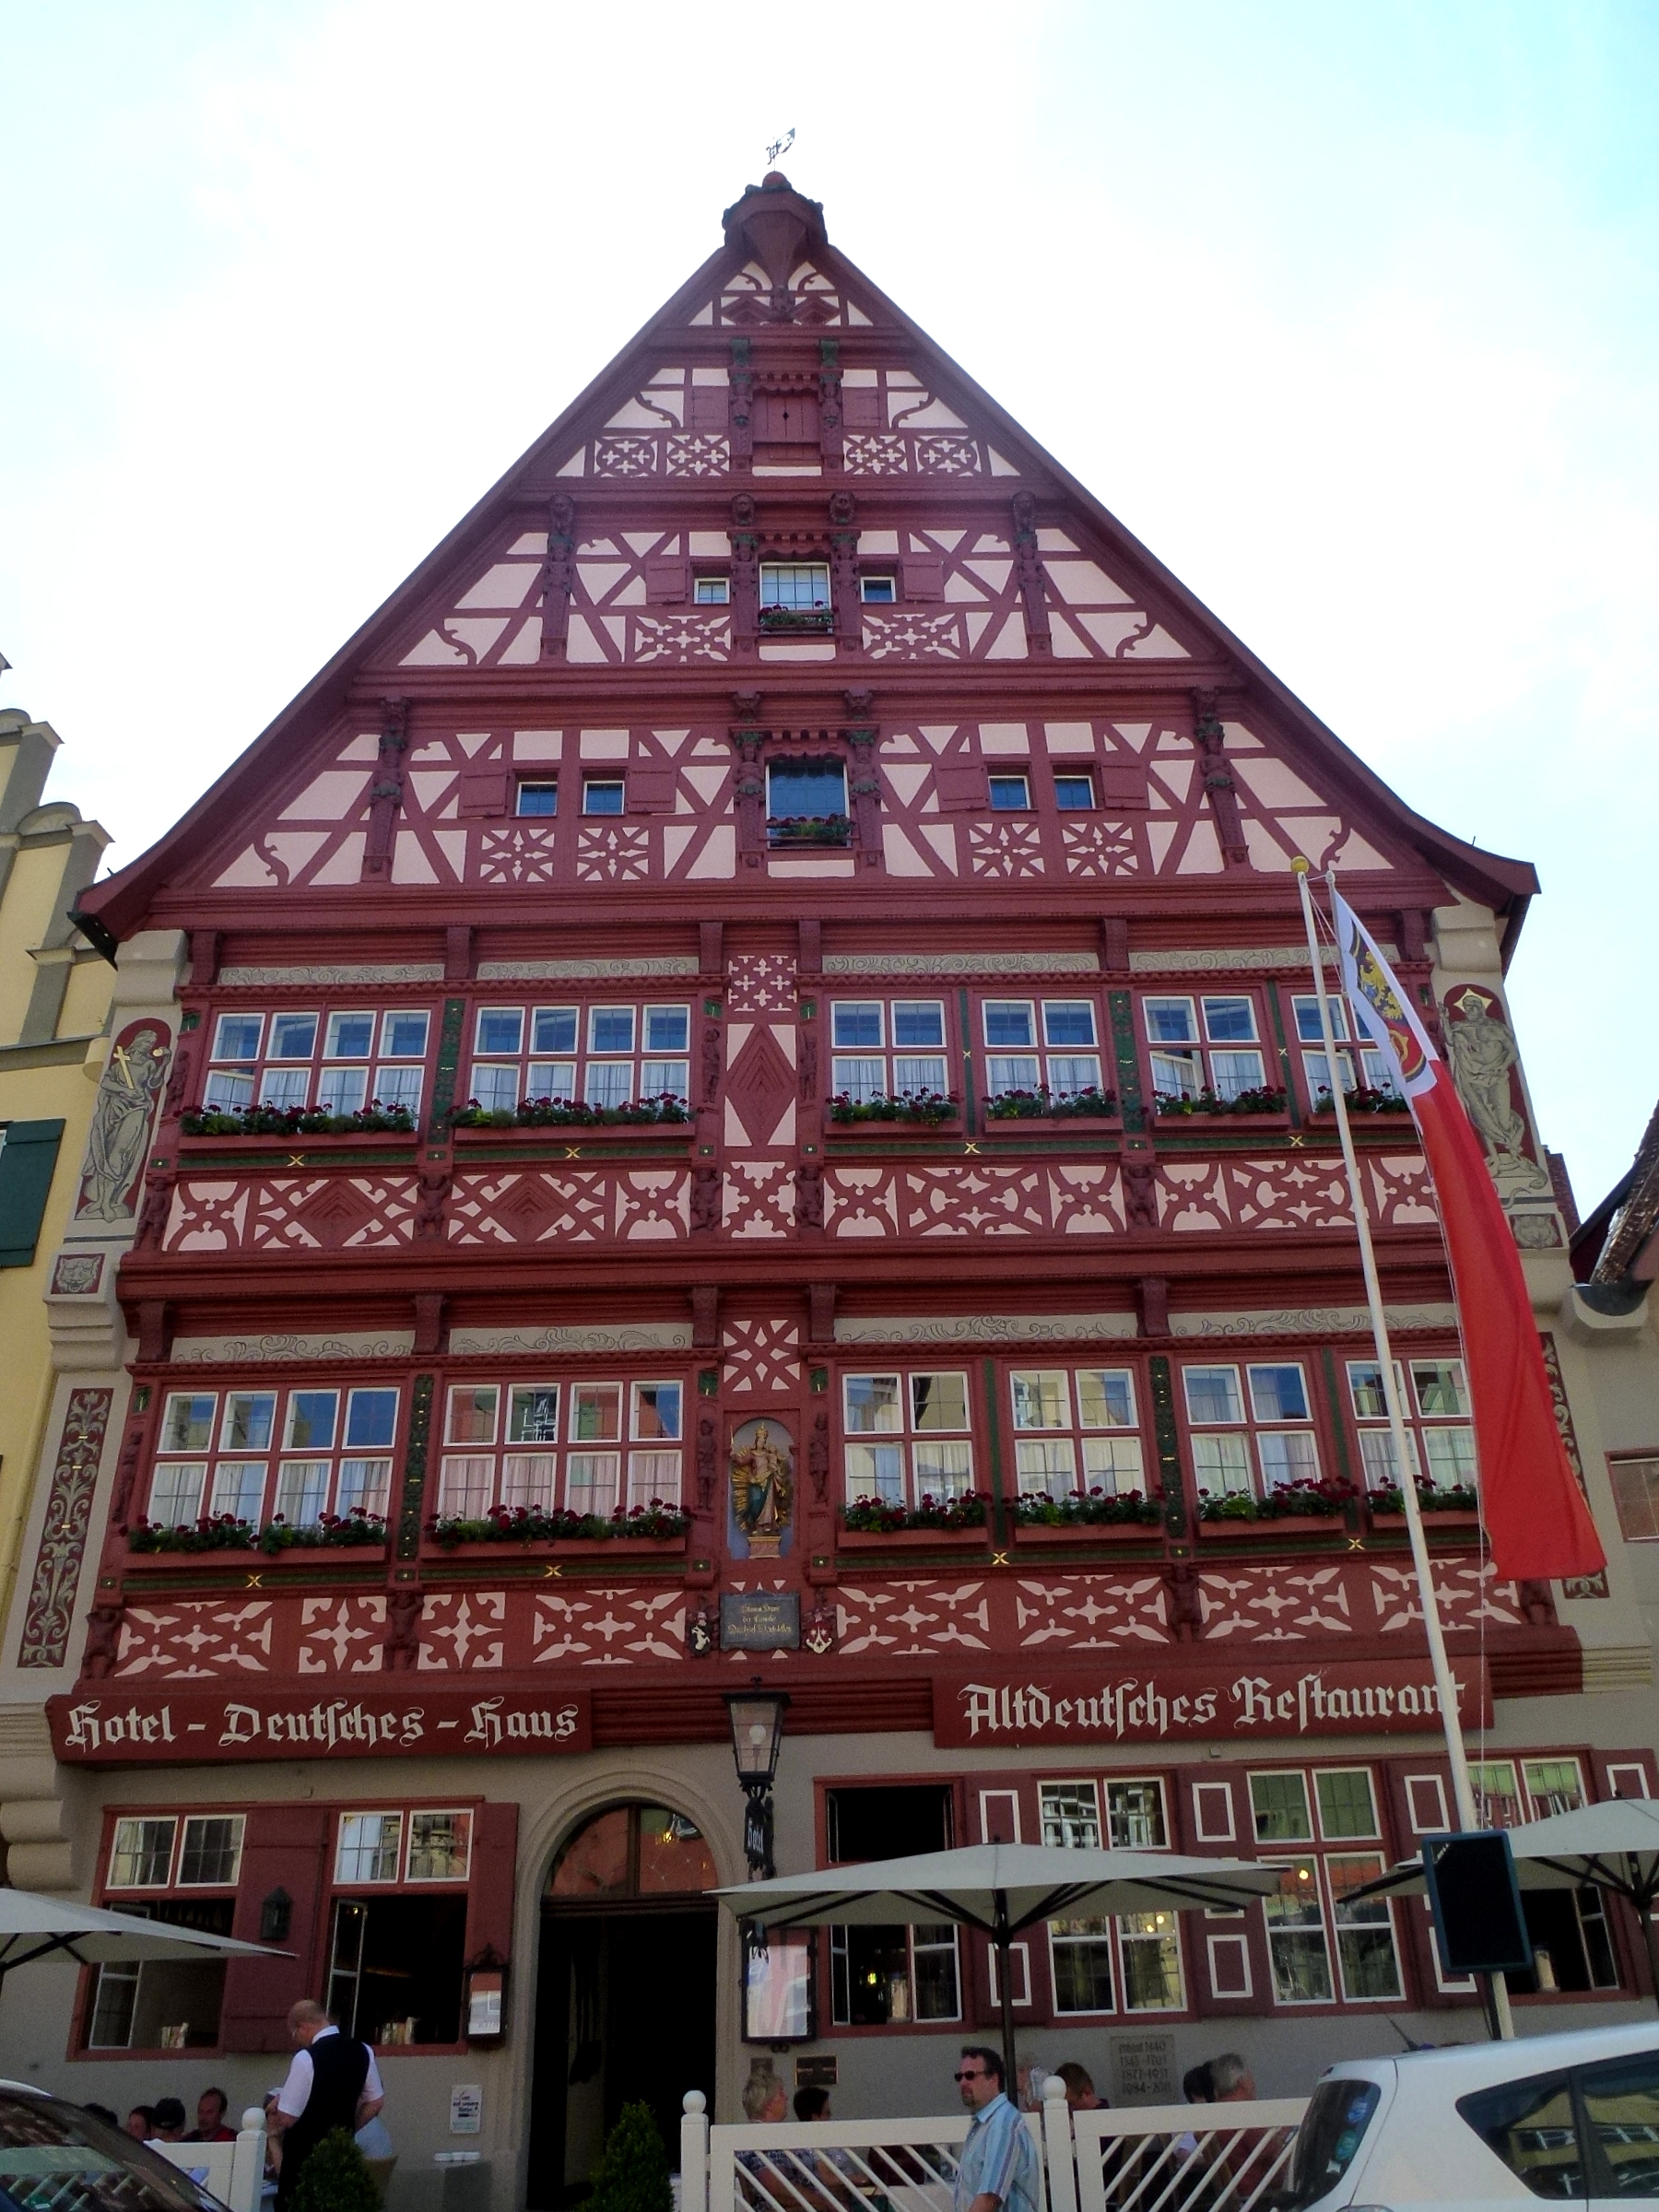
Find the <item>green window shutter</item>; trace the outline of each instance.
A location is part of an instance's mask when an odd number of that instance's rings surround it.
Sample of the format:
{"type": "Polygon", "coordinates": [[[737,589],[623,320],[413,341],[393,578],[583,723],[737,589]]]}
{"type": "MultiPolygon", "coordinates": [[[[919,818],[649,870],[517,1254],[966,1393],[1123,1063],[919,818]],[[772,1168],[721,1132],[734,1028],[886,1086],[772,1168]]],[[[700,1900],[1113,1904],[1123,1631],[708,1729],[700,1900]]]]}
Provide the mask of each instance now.
{"type": "Polygon", "coordinates": [[[0,1269],[32,1265],[65,1124],[63,1119],[12,1122],[0,1130],[0,1269]]]}

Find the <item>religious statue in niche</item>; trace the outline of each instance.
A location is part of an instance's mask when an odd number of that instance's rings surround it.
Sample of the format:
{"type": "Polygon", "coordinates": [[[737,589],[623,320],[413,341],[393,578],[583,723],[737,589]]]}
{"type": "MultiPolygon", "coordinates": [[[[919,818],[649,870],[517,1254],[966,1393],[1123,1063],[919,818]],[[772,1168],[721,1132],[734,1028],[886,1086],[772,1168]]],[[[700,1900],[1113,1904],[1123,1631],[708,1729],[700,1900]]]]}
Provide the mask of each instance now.
{"type": "Polygon", "coordinates": [[[1505,1202],[1549,1194],[1548,1173],[1535,1157],[1521,1096],[1518,1051],[1500,1001],[1490,992],[1472,984],[1447,998],[1446,1046],[1455,1086],[1486,1151],[1488,1167],[1505,1202]]]}
{"type": "Polygon", "coordinates": [[[152,1119],[164,1082],[170,1053],[171,1034],[164,1023],[140,1020],[128,1025],[116,1039],[97,1092],[75,1218],[78,1221],[124,1222],[132,1218],[152,1119]]]}
{"type": "Polygon", "coordinates": [[[778,1559],[790,1526],[793,1500],[792,1463],[788,1437],[772,1424],[761,1420],[746,1426],[734,1436],[730,1465],[733,1513],[736,1528],[747,1543],[747,1556],[753,1559],[778,1559]]]}

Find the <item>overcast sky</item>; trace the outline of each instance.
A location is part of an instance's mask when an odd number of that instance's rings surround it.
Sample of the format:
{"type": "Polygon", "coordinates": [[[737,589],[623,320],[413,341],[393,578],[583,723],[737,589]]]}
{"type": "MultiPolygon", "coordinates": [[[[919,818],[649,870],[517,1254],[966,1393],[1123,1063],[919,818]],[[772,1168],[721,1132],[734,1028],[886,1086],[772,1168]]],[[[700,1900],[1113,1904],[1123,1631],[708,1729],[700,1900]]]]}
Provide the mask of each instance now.
{"type": "Polygon", "coordinates": [[[1653,138],[1659,11],[1649,6],[1238,0],[1211,4],[690,10],[393,0],[0,1],[6,136],[0,165],[0,651],[16,665],[0,697],[52,722],[66,742],[54,784],[115,832],[114,860],[134,857],[243,747],[719,241],[719,216],[792,124],[791,178],[825,205],[831,237],[1065,461],[1415,807],[1490,849],[1533,859],[1544,880],[1512,976],[1523,1045],[1547,1140],[1565,1151],[1586,1208],[1625,1170],[1659,1088],[1659,1029],[1648,1023],[1653,927],[1637,906],[1659,822],[1659,443],[1653,138]]]}

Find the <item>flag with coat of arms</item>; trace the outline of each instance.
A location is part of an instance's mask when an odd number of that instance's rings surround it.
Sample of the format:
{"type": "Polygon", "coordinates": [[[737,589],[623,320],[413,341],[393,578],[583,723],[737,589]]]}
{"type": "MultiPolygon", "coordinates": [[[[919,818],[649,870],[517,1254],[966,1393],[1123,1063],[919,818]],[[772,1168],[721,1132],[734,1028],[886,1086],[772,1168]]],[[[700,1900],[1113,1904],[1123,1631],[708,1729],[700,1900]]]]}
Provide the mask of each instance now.
{"type": "Polygon", "coordinates": [[[1495,1566],[1503,1578],[1545,1580],[1591,1575],[1606,1567],[1604,1550],[1563,1445],[1522,1264],[1480,1144],[1444,1064],[1373,938],[1333,886],[1333,912],[1344,992],[1359,1031],[1382,1055],[1415,1119],[1435,1191],[1460,1317],[1477,1456],[1482,1514],[1495,1566]]]}

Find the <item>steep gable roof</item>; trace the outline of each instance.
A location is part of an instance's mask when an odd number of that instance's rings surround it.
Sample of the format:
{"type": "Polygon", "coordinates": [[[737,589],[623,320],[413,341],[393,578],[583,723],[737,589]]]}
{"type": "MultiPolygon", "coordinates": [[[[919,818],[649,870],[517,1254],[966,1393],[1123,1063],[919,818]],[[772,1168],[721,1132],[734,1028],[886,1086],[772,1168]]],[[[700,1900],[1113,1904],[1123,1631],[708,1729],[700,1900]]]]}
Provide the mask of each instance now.
{"type": "MultiPolygon", "coordinates": [[[[831,333],[887,333],[903,340],[918,371],[918,415],[932,406],[985,439],[983,466],[1068,508],[1123,584],[1121,601],[1059,613],[1057,653],[1150,649],[1182,656],[1186,649],[1142,610],[1148,598],[1277,716],[1291,767],[1313,772],[1458,889],[1506,916],[1505,947],[1512,947],[1537,878],[1529,864],[1479,852],[1413,812],[1093,496],[825,237],[820,210],[774,177],[727,209],[725,242],[675,293],[175,825],[148,851],[87,893],[80,903],[89,934],[108,945],[142,927],[154,900],[206,852],[218,849],[343,710],[355,684],[370,678],[394,689],[400,666],[514,665],[514,613],[534,596],[538,558],[530,545],[517,562],[488,553],[531,486],[542,493],[586,466],[595,439],[653,434],[660,422],[695,439],[690,371],[677,387],[653,382],[690,332],[721,332],[729,339],[766,327],[782,300],[793,322],[831,333]]],[[[603,632],[594,626],[593,660],[603,659],[603,632]]],[[[1111,585],[1097,560],[1081,564],[1111,585]]]]}

